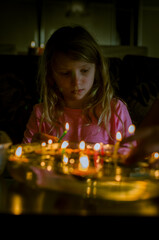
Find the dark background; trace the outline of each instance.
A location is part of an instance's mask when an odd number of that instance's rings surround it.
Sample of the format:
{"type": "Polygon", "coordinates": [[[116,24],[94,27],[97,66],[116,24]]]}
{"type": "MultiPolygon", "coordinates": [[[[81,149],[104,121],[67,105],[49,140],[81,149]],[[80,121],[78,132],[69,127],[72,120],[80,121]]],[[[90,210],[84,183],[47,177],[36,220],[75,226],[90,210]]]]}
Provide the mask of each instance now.
{"type": "Polygon", "coordinates": [[[96,39],[101,46],[105,57],[109,59],[111,79],[117,96],[121,97],[127,104],[131,116],[134,123],[139,126],[142,121],[149,110],[153,102],[159,96],[159,4],[158,0],[91,0],[80,1],[62,0],[6,0],[0,2],[0,107],[0,130],[6,131],[14,143],[18,143],[22,141],[23,135],[26,125],[34,104],[39,103],[39,94],[37,90],[37,75],[39,60],[41,56],[38,49],[41,44],[45,44],[50,35],[58,28],[64,25],[73,24],[80,24],[87,28],[96,39]],[[30,48],[31,41],[35,41],[35,48],[30,48]]]}

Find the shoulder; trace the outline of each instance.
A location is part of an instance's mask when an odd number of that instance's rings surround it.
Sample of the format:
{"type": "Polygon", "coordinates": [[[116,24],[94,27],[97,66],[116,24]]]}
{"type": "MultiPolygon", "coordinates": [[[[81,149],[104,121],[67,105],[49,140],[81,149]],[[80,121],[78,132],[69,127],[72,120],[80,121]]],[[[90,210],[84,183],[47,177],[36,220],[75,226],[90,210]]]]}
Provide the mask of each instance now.
{"type": "Polygon", "coordinates": [[[115,108],[116,110],[117,111],[123,109],[127,110],[127,104],[121,99],[117,98],[113,98],[111,102],[111,106],[115,108]]]}
{"type": "Polygon", "coordinates": [[[38,103],[40,104],[35,104],[33,107],[33,114],[34,114],[38,117],[40,117],[42,115],[43,111],[44,108],[43,103],[38,103]]]}

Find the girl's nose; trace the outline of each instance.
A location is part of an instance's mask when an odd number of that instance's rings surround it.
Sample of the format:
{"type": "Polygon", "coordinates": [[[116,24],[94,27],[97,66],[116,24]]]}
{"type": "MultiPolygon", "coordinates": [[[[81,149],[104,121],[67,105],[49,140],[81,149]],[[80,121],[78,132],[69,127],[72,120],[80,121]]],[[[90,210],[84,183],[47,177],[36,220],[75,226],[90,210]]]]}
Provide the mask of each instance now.
{"type": "Polygon", "coordinates": [[[71,80],[73,85],[77,85],[79,83],[80,79],[80,75],[77,71],[73,71],[72,73],[71,80]]]}

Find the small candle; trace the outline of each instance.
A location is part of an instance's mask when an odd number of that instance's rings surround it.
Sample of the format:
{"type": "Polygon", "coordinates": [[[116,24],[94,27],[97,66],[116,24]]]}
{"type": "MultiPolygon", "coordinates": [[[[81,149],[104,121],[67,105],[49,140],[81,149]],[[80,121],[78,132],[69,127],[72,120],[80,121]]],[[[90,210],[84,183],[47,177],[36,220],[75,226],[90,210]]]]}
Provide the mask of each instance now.
{"type": "Polygon", "coordinates": [[[79,145],[79,149],[81,150],[85,150],[85,141],[81,141],[79,145]]]}
{"type": "Polygon", "coordinates": [[[69,129],[69,123],[66,123],[65,126],[65,130],[59,139],[58,142],[61,142],[62,138],[66,135],[69,129]]]}
{"type": "Polygon", "coordinates": [[[22,146],[18,146],[16,149],[15,154],[10,156],[9,159],[9,160],[13,161],[17,161],[18,160],[19,161],[20,160],[24,162],[28,162],[28,159],[24,156],[22,156],[22,146]]]}
{"type": "Polygon", "coordinates": [[[98,160],[99,155],[98,152],[100,149],[100,144],[98,143],[96,143],[93,148],[94,150],[94,163],[96,168],[99,162],[99,158],[98,160]]]}
{"type": "Polygon", "coordinates": [[[62,152],[63,155],[65,152],[65,150],[69,144],[68,141],[64,141],[61,146],[62,152]]]}
{"type": "Polygon", "coordinates": [[[136,128],[134,124],[132,124],[128,127],[128,131],[130,134],[134,134],[136,128]]]}
{"type": "Polygon", "coordinates": [[[31,45],[30,43],[31,48],[35,48],[35,41],[31,41],[31,45]]]}
{"type": "MultiPolygon", "coordinates": [[[[136,128],[134,124],[131,124],[128,128],[129,135],[130,133],[131,135],[135,133],[136,128]]],[[[133,143],[130,143],[130,148],[131,150],[134,146],[133,143]]]]}
{"type": "Polygon", "coordinates": [[[15,152],[15,156],[18,158],[20,158],[22,155],[22,146],[21,146],[17,147],[17,148],[15,152]]]}
{"type": "Polygon", "coordinates": [[[158,158],[159,160],[159,153],[158,152],[154,152],[151,154],[150,161],[149,159],[150,164],[154,163],[158,158]]]}
{"type": "Polygon", "coordinates": [[[88,170],[89,164],[89,160],[87,155],[81,155],[79,159],[79,170],[86,171],[88,170]]]}
{"type": "Polygon", "coordinates": [[[48,142],[48,149],[50,150],[52,147],[52,143],[53,143],[52,139],[49,139],[48,142]]]}
{"type": "Polygon", "coordinates": [[[116,143],[114,147],[113,158],[116,164],[117,158],[117,153],[120,146],[120,141],[122,140],[122,136],[120,132],[118,131],[116,134],[116,141],[117,139],[116,143]]]}

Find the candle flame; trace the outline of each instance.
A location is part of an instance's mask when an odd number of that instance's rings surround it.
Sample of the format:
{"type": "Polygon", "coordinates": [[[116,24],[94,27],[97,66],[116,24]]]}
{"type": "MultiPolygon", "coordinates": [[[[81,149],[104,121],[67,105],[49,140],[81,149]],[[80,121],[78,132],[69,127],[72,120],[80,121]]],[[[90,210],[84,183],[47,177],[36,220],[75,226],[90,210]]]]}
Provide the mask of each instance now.
{"type": "Polygon", "coordinates": [[[21,146],[17,147],[17,148],[15,152],[15,154],[17,157],[21,157],[22,153],[22,146],[21,146]]]}
{"type": "Polygon", "coordinates": [[[118,131],[116,134],[116,139],[117,141],[121,141],[122,140],[122,136],[120,132],[118,131]]]}
{"type": "Polygon", "coordinates": [[[69,128],[69,124],[68,121],[65,125],[65,128],[68,132],[69,128]]]}
{"type": "Polygon", "coordinates": [[[52,139],[49,139],[48,142],[48,144],[52,144],[53,143],[52,139]]]}
{"type": "Polygon", "coordinates": [[[35,41],[31,41],[31,47],[34,48],[35,46],[35,41]]]}
{"type": "Polygon", "coordinates": [[[62,149],[66,148],[69,144],[68,141],[64,141],[61,146],[62,149]]]}
{"type": "Polygon", "coordinates": [[[46,145],[46,142],[42,142],[41,145],[43,147],[47,146],[46,145]]]}
{"type": "Polygon", "coordinates": [[[154,152],[153,155],[155,159],[158,159],[159,157],[159,153],[158,152],[154,152]]]}
{"type": "Polygon", "coordinates": [[[64,154],[63,157],[63,163],[66,164],[68,163],[68,156],[64,154]]]}
{"type": "Polygon", "coordinates": [[[94,146],[94,150],[97,151],[100,149],[100,144],[98,143],[97,142],[94,146]]]}
{"type": "Polygon", "coordinates": [[[80,150],[84,150],[85,148],[85,142],[83,141],[81,141],[79,145],[80,150]]]}
{"type": "Polygon", "coordinates": [[[82,170],[83,169],[87,169],[89,166],[89,160],[87,155],[82,155],[84,156],[81,156],[79,160],[81,165],[82,170]]]}
{"type": "Polygon", "coordinates": [[[131,135],[132,134],[134,133],[136,128],[134,124],[131,124],[128,129],[128,131],[131,135]]]}

